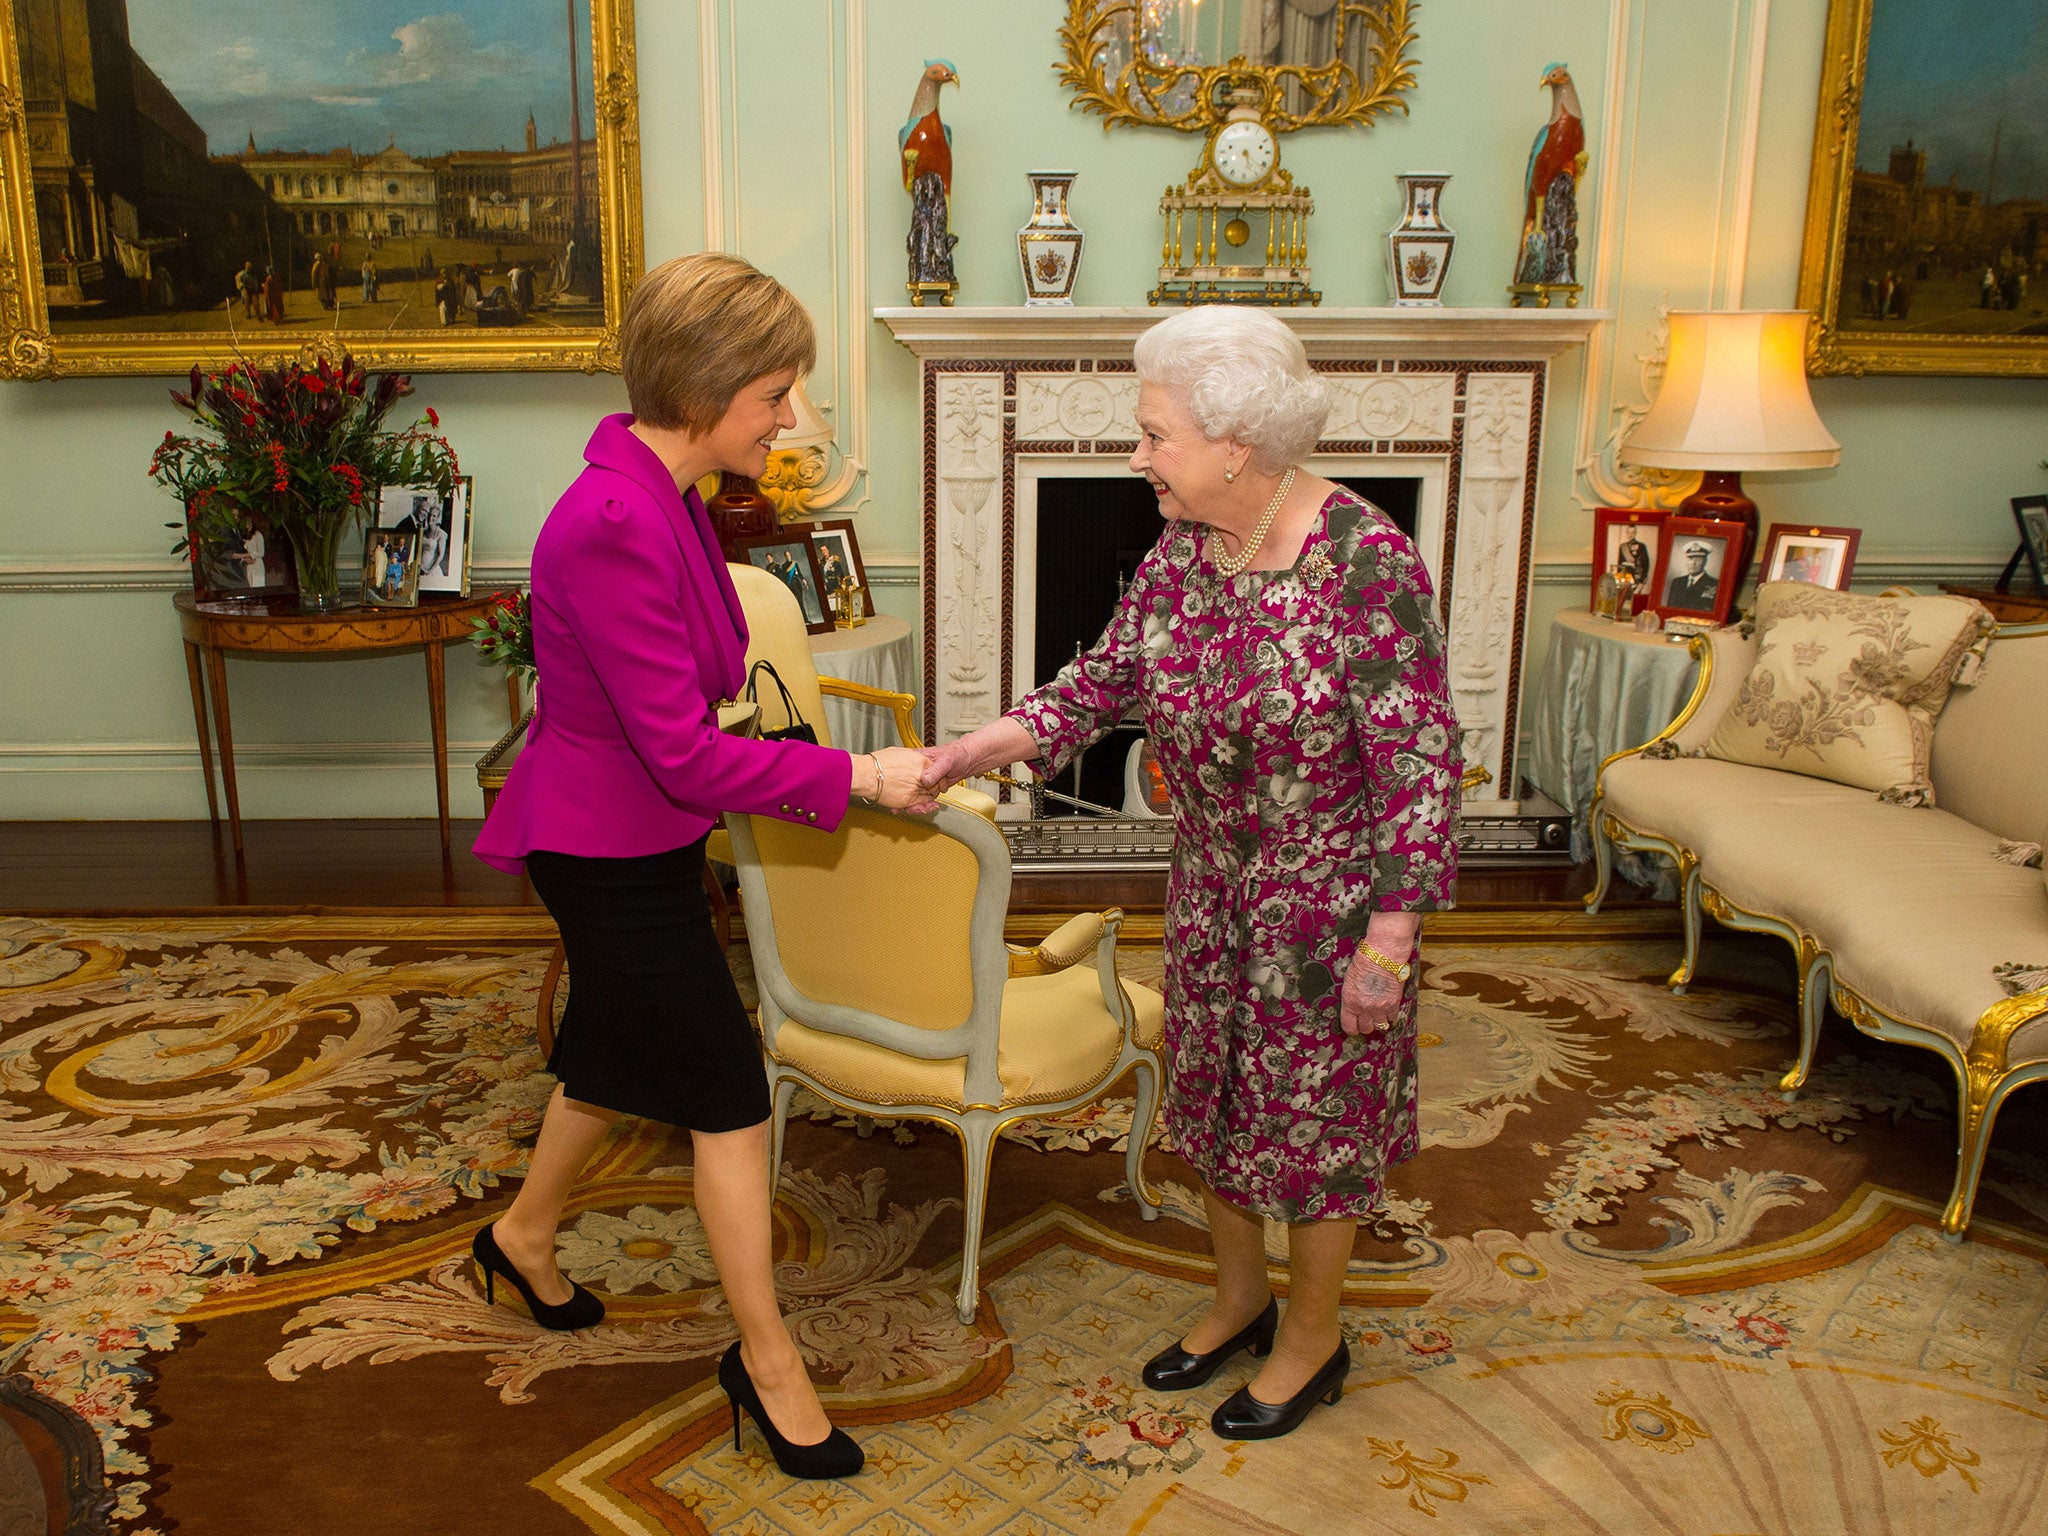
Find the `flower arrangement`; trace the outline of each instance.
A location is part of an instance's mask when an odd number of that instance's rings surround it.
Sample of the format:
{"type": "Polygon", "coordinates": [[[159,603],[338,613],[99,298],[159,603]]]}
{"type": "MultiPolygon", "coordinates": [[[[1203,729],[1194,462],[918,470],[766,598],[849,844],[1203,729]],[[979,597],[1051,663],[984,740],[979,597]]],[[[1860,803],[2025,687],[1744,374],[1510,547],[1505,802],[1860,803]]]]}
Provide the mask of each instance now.
{"type": "Polygon", "coordinates": [[[536,674],[529,592],[502,591],[494,595],[484,613],[474,621],[472,639],[482,665],[501,665],[510,673],[530,681],[536,674]]]}
{"type": "Polygon", "coordinates": [[[175,547],[224,540],[253,524],[286,538],[297,560],[302,608],[325,612],[339,605],[336,554],[344,530],[367,513],[381,485],[431,485],[452,496],[459,463],[431,408],[405,430],[386,430],[385,419],[396,400],[413,391],[408,376],[386,373],[371,384],[365,370],[344,352],[338,364],[325,359],[264,369],[239,361],[216,373],[191,369],[188,391],[172,391],[172,401],[194,419],[188,434],[168,430],[150,458],[149,476],[179,496],[187,508],[184,537],[175,547]]]}

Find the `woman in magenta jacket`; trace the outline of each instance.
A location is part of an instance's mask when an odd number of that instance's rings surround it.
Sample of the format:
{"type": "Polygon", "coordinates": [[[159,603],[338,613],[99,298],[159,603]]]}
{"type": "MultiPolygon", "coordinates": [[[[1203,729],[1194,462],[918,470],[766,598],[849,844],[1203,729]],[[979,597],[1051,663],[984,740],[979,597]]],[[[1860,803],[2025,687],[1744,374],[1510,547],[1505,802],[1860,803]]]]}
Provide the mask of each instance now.
{"type": "Polygon", "coordinates": [[[796,420],[787,395],[816,359],[812,321],[788,290],[738,258],[708,252],[664,263],[635,286],[621,329],[622,365],[633,414],[605,418],[585,449],[587,468],[556,503],[536,542],[532,566],[533,643],[542,687],[529,737],[474,848],[499,869],[527,872],[561,930],[573,987],[548,1067],[557,1078],[525,1180],[511,1207],[474,1241],[487,1286],[503,1277],[545,1327],[589,1327],[603,1317],[603,1303],[556,1267],[555,1234],[574,1180],[621,1113],[641,1115],[691,1130],[696,1204],[741,1337],[719,1367],[735,1411],[749,1409],[784,1469],[798,1476],[847,1476],[862,1465],[860,1448],[829,1424],[779,1312],[772,1276],[767,1093],[760,1049],[712,931],[701,883],[705,838],[724,810],[765,815],[832,830],[852,798],[896,809],[926,805],[919,755],[901,748],[856,756],[804,742],[737,739],[718,731],[715,704],[741,692],[747,628],[716,537],[692,483],[713,470],[760,476],[773,439],[796,420]]]}

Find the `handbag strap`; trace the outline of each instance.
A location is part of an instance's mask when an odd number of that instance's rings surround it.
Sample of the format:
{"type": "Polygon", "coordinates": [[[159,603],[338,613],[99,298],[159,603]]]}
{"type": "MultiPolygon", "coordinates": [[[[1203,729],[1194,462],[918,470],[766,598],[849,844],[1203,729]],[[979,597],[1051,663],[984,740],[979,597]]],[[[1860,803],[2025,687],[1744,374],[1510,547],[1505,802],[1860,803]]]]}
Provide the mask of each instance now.
{"type": "Polygon", "coordinates": [[[773,664],[765,658],[756,661],[749,670],[746,687],[746,696],[749,702],[759,703],[756,691],[758,674],[765,671],[776,687],[789,726],[803,726],[808,724],[798,710],[790,693],[773,664]]]}

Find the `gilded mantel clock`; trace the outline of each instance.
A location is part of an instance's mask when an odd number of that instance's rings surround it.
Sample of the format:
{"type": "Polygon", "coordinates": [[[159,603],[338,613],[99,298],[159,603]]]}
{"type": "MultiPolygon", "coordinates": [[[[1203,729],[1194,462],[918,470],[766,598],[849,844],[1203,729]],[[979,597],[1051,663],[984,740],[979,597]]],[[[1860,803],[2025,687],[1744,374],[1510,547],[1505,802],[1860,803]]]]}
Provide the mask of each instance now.
{"type": "Polygon", "coordinates": [[[1152,303],[1241,302],[1293,305],[1320,301],[1310,284],[1305,231],[1313,200],[1281,164],[1279,137],[1304,128],[1368,124],[1387,113],[1407,110],[1404,97],[1415,85],[1415,0],[1295,0],[1203,5],[1197,0],[1067,0],[1058,70],[1077,107],[1102,115],[1104,126],[1144,126],[1204,136],[1201,159],[1185,183],[1168,188],[1161,201],[1165,227],[1158,286],[1148,295],[1152,303]]]}
{"type": "Polygon", "coordinates": [[[1227,111],[1207,136],[1201,160],[1186,182],[1168,189],[1160,201],[1165,227],[1158,287],[1147,296],[1151,303],[1247,302],[1274,305],[1319,303],[1320,294],[1310,286],[1305,223],[1314,206],[1307,187],[1298,188],[1280,162],[1279,142],[1263,111],[1269,94],[1263,79],[1251,76],[1229,86],[1227,111]]]}

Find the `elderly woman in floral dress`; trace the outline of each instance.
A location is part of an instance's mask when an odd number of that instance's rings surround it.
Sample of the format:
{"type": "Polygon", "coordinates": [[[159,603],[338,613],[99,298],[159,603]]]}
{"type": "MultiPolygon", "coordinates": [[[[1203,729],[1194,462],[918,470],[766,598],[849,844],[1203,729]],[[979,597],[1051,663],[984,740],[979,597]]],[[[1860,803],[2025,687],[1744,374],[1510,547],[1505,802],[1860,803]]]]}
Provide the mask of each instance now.
{"type": "Polygon", "coordinates": [[[1221,306],[1191,309],[1153,326],[1136,345],[1140,441],[1130,465],[1152,484],[1167,524],[1095,647],[998,721],[927,753],[926,783],[934,786],[1028,759],[1049,776],[1134,710],[1143,718],[1172,797],[1177,832],[1167,895],[1165,1119],[1176,1150],[1200,1173],[1217,1266],[1216,1292],[1206,1316],[1142,1372],[1155,1390],[1198,1386],[1240,1349],[1269,1359],[1213,1416],[1217,1433],[1237,1440],[1285,1435],[1321,1400],[1335,1401],[1350,1367],[1338,1311],[1357,1221],[1382,1203],[1388,1168],[1417,1151],[1415,951],[1422,913],[1452,903],[1461,759],[1434,596],[1415,546],[1378,510],[1348,490],[1295,468],[1320,436],[1329,400],[1292,331],[1269,313],[1221,306]],[[1270,1291],[1263,1242],[1264,1217],[1290,1224],[1289,1304],[1283,1321],[1270,1291]]]}

